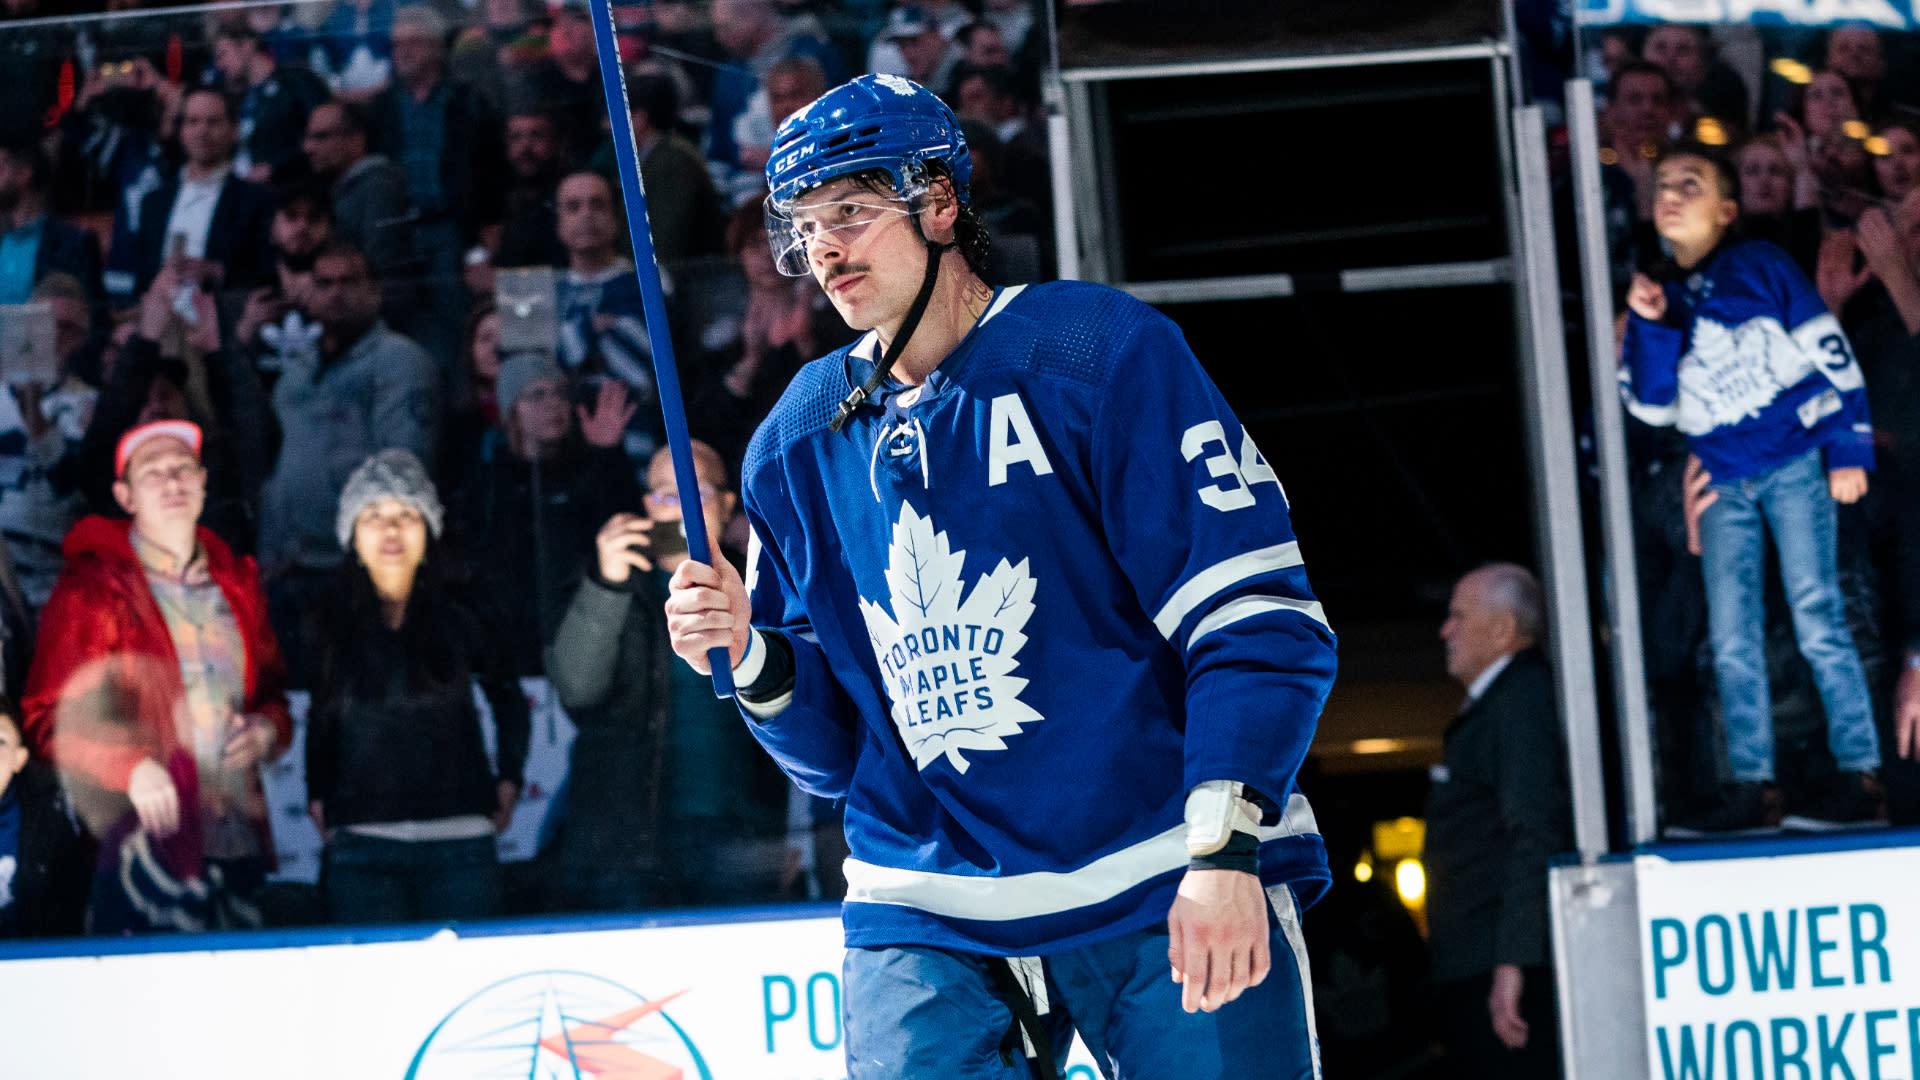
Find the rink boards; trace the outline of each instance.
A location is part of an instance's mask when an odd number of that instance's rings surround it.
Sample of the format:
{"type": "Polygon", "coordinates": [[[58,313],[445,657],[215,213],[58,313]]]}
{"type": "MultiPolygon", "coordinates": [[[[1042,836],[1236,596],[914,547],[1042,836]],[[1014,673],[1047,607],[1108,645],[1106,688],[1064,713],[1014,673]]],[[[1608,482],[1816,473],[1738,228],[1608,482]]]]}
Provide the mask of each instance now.
{"type": "MultiPolygon", "coordinates": [[[[836,906],[806,905],[657,918],[217,935],[0,945],[0,1074],[8,1077],[329,1080],[345,1077],[438,1080],[509,1077],[555,1080],[600,1076],[637,1080],[838,1080],[845,1075],[840,983],[842,939],[836,906]]],[[[1083,1048],[1076,1045],[1069,1080],[1095,1080],[1083,1048]]]]}
{"type": "Polygon", "coordinates": [[[1755,1077],[1777,1080],[1920,1080],[1920,830],[1883,830],[1834,836],[1655,846],[1629,858],[1553,870],[1554,939],[1567,1076],[1627,1080],[1730,1080],[1755,1077]]]}

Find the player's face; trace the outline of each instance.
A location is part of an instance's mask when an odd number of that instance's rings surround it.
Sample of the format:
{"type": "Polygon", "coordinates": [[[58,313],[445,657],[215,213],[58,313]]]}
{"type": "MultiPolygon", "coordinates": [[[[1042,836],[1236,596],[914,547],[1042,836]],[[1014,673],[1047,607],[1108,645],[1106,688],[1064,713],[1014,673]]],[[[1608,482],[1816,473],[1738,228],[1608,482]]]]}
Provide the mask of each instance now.
{"type": "Polygon", "coordinates": [[[809,268],[849,327],[859,331],[899,323],[910,306],[925,272],[926,246],[896,198],[879,194],[849,178],[824,185],[798,200],[792,214],[800,235],[806,238],[809,268]]]}

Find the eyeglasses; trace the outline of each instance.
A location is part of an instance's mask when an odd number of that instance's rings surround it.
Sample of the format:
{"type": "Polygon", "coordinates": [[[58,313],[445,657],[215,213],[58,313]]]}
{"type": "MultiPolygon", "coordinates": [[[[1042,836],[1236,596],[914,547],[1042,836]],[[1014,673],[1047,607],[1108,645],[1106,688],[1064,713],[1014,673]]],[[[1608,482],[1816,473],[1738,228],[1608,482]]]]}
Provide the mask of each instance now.
{"type": "MultiPolygon", "coordinates": [[[[683,504],[676,492],[650,492],[645,495],[645,500],[652,504],[668,508],[680,508],[683,504]]],[[[710,503],[716,499],[719,493],[714,487],[702,484],[698,489],[703,504],[710,503]]]]}

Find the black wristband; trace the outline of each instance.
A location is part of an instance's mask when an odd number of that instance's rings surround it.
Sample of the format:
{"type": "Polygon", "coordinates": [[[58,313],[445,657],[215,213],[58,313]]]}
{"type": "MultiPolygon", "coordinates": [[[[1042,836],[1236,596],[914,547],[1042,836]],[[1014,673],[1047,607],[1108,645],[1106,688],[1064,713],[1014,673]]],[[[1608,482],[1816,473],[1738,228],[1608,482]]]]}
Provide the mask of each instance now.
{"type": "Polygon", "coordinates": [[[1189,870],[1233,870],[1257,874],[1259,866],[1258,848],[1259,840],[1255,834],[1233,829],[1226,844],[1219,850],[1209,855],[1190,857],[1189,870]]]}
{"type": "Polygon", "coordinates": [[[735,688],[742,700],[756,704],[771,702],[792,691],[795,684],[795,666],[790,643],[782,633],[756,631],[755,636],[768,653],[759,671],[750,684],[735,688]]]}

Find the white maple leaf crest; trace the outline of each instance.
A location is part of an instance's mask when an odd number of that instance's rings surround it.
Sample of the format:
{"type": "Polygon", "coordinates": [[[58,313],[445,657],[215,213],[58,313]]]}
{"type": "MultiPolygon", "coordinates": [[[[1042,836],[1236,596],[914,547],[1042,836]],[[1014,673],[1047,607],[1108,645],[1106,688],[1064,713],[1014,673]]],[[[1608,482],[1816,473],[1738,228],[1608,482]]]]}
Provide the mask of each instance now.
{"type": "Polygon", "coordinates": [[[1006,738],[1045,718],[1018,698],[1029,680],[1015,675],[1018,654],[1027,639],[1023,629],[1033,612],[1036,583],[1024,558],[1016,567],[1003,558],[992,572],[980,578],[962,604],[964,552],[951,550],[947,535],[904,503],[894,530],[886,576],[891,606],[861,598],[861,608],[891,702],[891,714],[920,770],[944,755],[958,772],[965,773],[970,764],[963,752],[1004,750],[1006,738]]]}
{"type": "Polygon", "coordinates": [[[918,93],[918,87],[907,79],[899,75],[882,73],[876,76],[876,82],[899,95],[906,96],[912,96],[918,93]]]}

